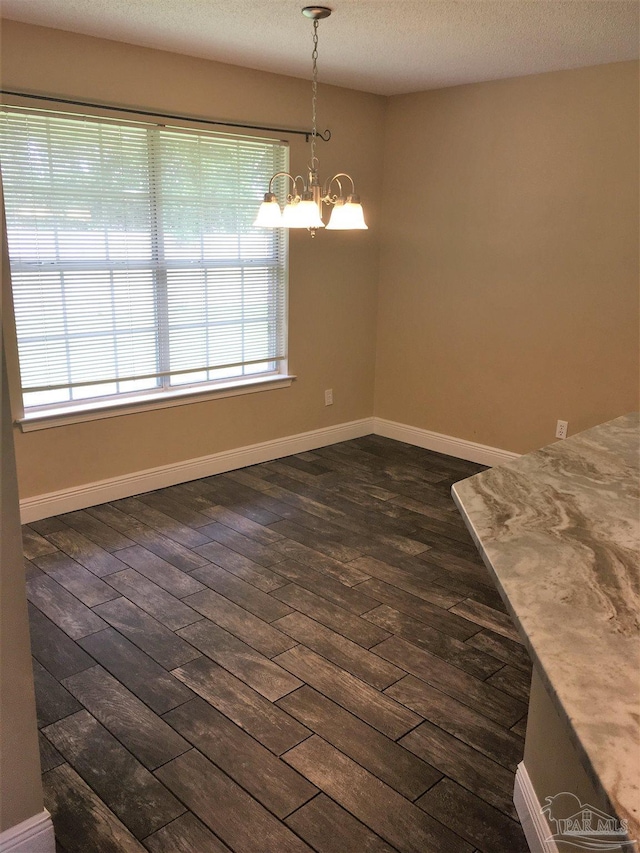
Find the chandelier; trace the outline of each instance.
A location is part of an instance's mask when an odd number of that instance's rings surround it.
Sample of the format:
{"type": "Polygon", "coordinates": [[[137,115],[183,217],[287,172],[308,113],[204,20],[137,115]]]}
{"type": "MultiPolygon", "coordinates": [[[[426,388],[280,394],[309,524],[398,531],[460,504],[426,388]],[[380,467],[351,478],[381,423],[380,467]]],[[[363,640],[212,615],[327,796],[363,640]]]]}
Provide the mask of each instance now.
{"type": "Polygon", "coordinates": [[[318,160],[315,151],[318,133],[316,116],[317,94],[318,21],[331,15],[331,9],[323,6],[309,6],[302,9],[303,15],[313,20],[312,83],[312,130],[310,136],[311,155],[307,181],[300,175],[294,176],[287,172],[277,172],[270,180],[268,190],[260,207],[254,225],[269,228],[308,228],[314,237],[316,229],[325,227],[322,217],[322,205],[327,204],[333,207],[326,229],[331,230],[358,230],[367,229],[359,196],[355,192],[354,182],[350,175],[343,173],[335,174],[323,187],[318,176],[318,160]],[[291,185],[283,211],[273,191],[273,182],[280,177],[287,178],[291,185]]]}

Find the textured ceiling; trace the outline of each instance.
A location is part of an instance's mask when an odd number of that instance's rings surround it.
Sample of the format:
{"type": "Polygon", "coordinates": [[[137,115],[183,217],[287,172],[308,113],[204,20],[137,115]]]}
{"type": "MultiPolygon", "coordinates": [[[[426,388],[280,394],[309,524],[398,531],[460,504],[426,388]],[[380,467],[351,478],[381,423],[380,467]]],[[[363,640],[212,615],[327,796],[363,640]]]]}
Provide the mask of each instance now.
{"type": "MultiPolygon", "coordinates": [[[[640,0],[328,0],[334,16],[320,23],[319,77],[321,81],[387,95],[632,59],[638,57],[640,0]]],[[[2,17],[305,78],[310,74],[312,23],[299,13],[303,3],[298,0],[121,0],[1,0],[2,17]]]]}

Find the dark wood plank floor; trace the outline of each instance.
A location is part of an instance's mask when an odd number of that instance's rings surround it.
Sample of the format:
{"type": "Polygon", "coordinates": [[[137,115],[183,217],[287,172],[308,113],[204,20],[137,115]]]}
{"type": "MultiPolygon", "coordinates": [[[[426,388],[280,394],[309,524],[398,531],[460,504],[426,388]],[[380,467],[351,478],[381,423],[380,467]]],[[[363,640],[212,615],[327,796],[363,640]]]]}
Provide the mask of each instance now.
{"type": "Polygon", "coordinates": [[[524,853],[527,849],[512,801],[515,766],[522,758],[531,665],[525,650],[451,500],[450,485],[481,470],[480,466],[375,436],[368,437],[33,523],[23,529],[45,799],[63,853],[295,853],[312,850],[318,853],[524,853]]]}

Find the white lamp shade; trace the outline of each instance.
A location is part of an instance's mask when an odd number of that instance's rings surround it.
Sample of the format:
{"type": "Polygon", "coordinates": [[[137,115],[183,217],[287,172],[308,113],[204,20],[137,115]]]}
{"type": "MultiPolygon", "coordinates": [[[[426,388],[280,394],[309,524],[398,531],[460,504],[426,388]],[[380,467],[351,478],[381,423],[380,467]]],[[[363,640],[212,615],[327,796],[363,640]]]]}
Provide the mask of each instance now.
{"type": "Polygon", "coordinates": [[[282,227],[288,228],[303,227],[299,222],[299,218],[297,216],[297,211],[298,203],[290,202],[286,204],[282,213],[282,227]]]}
{"type": "Polygon", "coordinates": [[[302,200],[295,203],[290,203],[286,205],[282,216],[282,227],[293,228],[321,228],[325,226],[320,217],[318,206],[313,200],[302,200]]]}
{"type": "Polygon", "coordinates": [[[362,205],[357,202],[341,202],[339,199],[334,206],[332,212],[329,222],[326,226],[328,230],[364,230],[368,229],[364,219],[362,205]]]}
{"type": "Polygon", "coordinates": [[[254,226],[272,228],[282,227],[282,214],[279,205],[277,201],[263,201],[260,206],[257,216],[254,222],[254,226]]]}

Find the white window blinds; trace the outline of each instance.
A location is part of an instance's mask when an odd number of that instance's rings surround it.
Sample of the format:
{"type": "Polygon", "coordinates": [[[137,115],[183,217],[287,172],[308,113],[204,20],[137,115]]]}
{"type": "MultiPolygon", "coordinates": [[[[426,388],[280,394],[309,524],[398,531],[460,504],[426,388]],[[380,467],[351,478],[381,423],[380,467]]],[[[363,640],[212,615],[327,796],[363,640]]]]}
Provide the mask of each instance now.
{"type": "Polygon", "coordinates": [[[218,383],[277,373],[286,356],[286,238],[281,231],[253,228],[252,223],[270,175],[287,167],[287,147],[282,143],[141,125],[9,111],[0,113],[0,151],[24,408],[57,407],[82,401],[171,391],[177,386],[218,383]]]}

